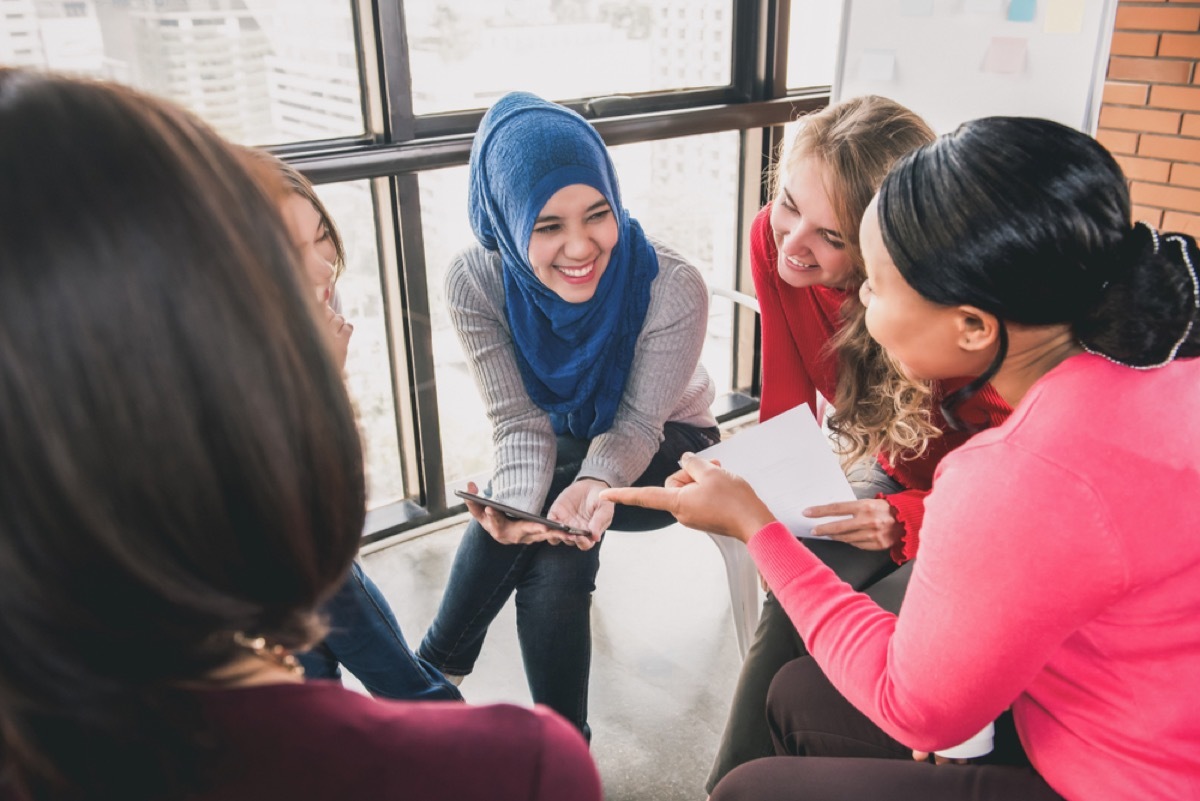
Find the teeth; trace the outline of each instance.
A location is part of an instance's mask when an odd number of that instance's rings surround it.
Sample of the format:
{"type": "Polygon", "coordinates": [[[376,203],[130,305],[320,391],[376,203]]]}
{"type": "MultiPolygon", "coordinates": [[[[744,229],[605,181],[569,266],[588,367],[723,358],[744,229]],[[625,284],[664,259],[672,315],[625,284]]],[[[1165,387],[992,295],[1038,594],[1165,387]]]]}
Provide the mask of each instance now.
{"type": "Polygon", "coordinates": [[[570,277],[575,277],[577,278],[587,276],[591,271],[591,265],[587,265],[583,267],[572,269],[573,268],[559,267],[559,268],[564,274],[570,277]]]}
{"type": "Polygon", "coordinates": [[[787,256],[788,263],[798,268],[805,269],[812,269],[817,267],[819,265],[813,264],[809,264],[802,262],[794,257],[790,256],[787,256]]]}

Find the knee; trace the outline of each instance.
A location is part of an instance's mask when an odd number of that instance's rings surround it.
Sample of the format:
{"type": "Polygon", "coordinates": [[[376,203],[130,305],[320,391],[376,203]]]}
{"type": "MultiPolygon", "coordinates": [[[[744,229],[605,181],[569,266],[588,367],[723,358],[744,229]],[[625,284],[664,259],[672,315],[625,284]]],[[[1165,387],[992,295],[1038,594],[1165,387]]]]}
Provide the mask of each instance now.
{"type": "Polygon", "coordinates": [[[555,600],[566,603],[574,599],[588,599],[595,588],[595,580],[599,565],[597,549],[583,551],[564,545],[554,546],[542,544],[536,546],[539,550],[518,590],[518,595],[536,596],[545,601],[555,600]]]}
{"type": "Polygon", "coordinates": [[[829,707],[828,700],[830,694],[836,692],[815,660],[809,655],[788,662],[776,674],[770,685],[767,700],[767,716],[773,728],[789,731],[821,729],[821,721],[829,707]]]}
{"type": "Polygon", "coordinates": [[[709,801],[765,801],[775,796],[774,790],[786,788],[788,783],[777,783],[774,769],[778,760],[773,758],[765,758],[751,761],[734,768],[720,781],[709,796],[709,801]]]}

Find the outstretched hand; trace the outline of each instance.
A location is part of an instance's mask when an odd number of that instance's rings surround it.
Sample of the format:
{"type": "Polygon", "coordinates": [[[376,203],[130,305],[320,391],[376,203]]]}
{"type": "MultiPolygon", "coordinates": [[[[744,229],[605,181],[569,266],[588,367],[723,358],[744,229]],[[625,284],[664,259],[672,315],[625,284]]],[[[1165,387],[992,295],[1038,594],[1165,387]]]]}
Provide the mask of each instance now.
{"type": "Polygon", "coordinates": [[[688,527],[732,537],[746,541],[775,518],[745,480],[725,470],[715,463],[689,453],[680,460],[681,470],[668,478],[663,487],[634,487],[604,490],[599,497],[616,503],[668,511],[681,523],[688,527]]]}

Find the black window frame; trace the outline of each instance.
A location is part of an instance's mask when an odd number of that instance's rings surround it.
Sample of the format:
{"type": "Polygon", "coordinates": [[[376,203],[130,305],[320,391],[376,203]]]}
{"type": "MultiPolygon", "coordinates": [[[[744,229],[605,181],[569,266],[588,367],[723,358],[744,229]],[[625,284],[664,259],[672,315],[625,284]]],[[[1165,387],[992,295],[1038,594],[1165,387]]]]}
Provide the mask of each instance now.
{"type": "MultiPolygon", "coordinates": [[[[466,164],[482,109],[416,116],[413,111],[403,0],[353,0],[366,131],[363,135],[274,146],[271,151],[298,167],[316,184],[363,180],[386,185],[386,192],[377,192],[379,252],[385,280],[399,290],[383,297],[390,339],[397,422],[408,498],[370,511],[364,536],[365,544],[403,534],[414,536],[428,525],[461,513],[465,507],[447,502],[445,484],[419,190],[422,172],[466,164]]],[[[733,0],[731,81],[729,86],[595,98],[554,98],[590,119],[609,146],[731,131],[742,135],[738,218],[729,222],[738,228],[737,242],[745,242],[754,213],[768,198],[763,174],[779,144],[785,122],[829,104],[829,87],[788,91],[786,73],[790,0],[733,0]]],[[[735,310],[733,372],[738,390],[717,402],[722,419],[750,412],[757,407],[759,355],[758,323],[735,310]]],[[[739,249],[735,288],[752,293],[745,247],[739,249]]]]}

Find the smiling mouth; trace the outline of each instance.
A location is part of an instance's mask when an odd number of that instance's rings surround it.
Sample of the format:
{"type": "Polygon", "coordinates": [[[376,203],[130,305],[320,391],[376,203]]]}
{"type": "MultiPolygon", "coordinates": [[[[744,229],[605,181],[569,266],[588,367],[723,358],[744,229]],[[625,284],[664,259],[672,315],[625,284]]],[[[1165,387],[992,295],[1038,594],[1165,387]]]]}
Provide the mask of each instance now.
{"type": "Polygon", "coordinates": [[[817,264],[809,264],[801,261],[792,256],[786,256],[786,263],[794,269],[801,270],[817,270],[820,266],[817,264]]]}
{"type": "Polygon", "coordinates": [[[595,263],[594,261],[587,264],[576,267],[556,266],[555,268],[565,276],[572,279],[584,279],[590,276],[594,270],[595,263]]]}

